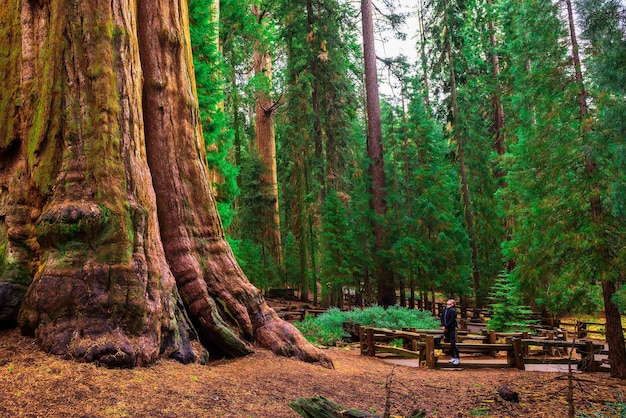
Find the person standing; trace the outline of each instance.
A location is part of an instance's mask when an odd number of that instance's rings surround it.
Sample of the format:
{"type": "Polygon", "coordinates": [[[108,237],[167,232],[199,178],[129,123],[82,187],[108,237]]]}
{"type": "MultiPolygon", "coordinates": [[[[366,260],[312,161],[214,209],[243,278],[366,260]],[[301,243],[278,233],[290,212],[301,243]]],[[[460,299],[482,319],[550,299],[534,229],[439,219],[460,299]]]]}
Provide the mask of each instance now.
{"type": "Polygon", "coordinates": [[[454,299],[450,299],[446,302],[446,306],[441,317],[441,325],[444,332],[444,338],[446,342],[450,343],[451,347],[451,359],[448,361],[454,365],[460,365],[460,360],[459,351],[456,342],[457,332],[456,334],[457,324],[457,312],[455,308],[455,303],[454,299]]]}

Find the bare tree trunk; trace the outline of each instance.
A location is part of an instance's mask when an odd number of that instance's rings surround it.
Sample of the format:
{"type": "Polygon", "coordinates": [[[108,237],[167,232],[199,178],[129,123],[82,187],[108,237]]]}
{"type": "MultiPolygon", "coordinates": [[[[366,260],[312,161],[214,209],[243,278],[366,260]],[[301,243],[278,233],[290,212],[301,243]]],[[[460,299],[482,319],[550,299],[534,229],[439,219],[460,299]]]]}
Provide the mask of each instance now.
{"type": "Polygon", "coordinates": [[[609,349],[609,360],[611,368],[611,376],[626,379],[626,356],[625,341],[621,321],[621,317],[618,306],[614,302],[613,297],[617,291],[615,281],[604,281],[602,285],[606,323],[606,338],[609,349]]]}
{"type": "Polygon", "coordinates": [[[572,45],[572,54],[575,71],[575,77],[576,81],[580,86],[578,97],[579,106],[581,121],[583,125],[588,114],[587,97],[583,81],[582,72],[582,68],[579,53],[579,46],[577,41],[575,25],[572,7],[571,0],[565,0],[568,13],[568,19],[571,43],[572,45]]]}
{"type": "Polygon", "coordinates": [[[165,354],[183,361],[193,360],[185,312],[190,316],[206,349],[213,355],[234,356],[250,353],[252,340],[280,354],[331,365],[326,356],[309,344],[293,326],[279,319],[241,272],[225,239],[210,188],[198,115],[185,2],[100,2],[25,2],[9,12],[21,15],[21,72],[13,77],[20,87],[19,126],[10,147],[1,148],[3,161],[9,152],[13,163],[0,166],[0,186],[9,195],[0,201],[0,241],[10,249],[11,262],[32,278],[17,320],[24,332],[31,332],[45,351],[113,366],[144,365],[165,354]]]}
{"type": "Polygon", "coordinates": [[[370,161],[370,168],[372,195],[372,204],[376,218],[374,227],[375,241],[375,271],[378,288],[378,301],[380,305],[385,306],[395,305],[396,301],[395,286],[391,267],[388,261],[381,256],[382,252],[385,248],[386,234],[384,224],[384,218],[387,212],[387,205],[385,193],[386,183],[386,178],[384,170],[384,164],[380,107],[377,76],[371,0],[362,0],[361,4],[366,93],[368,134],[367,143],[367,148],[370,161]]]}

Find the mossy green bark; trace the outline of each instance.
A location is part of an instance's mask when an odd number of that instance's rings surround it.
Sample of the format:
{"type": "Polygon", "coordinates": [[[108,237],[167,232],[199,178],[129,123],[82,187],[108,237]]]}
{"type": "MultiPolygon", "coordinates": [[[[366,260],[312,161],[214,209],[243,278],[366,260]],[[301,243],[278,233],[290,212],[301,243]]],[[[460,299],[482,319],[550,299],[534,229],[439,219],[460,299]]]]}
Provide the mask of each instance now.
{"type": "Polygon", "coordinates": [[[0,109],[4,110],[0,115],[0,151],[3,155],[9,146],[16,140],[17,132],[17,110],[20,104],[19,87],[20,70],[19,72],[21,45],[21,37],[19,13],[19,1],[5,1],[0,6],[0,92],[0,109]]]}
{"type": "Polygon", "coordinates": [[[13,82],[22,101],[14,120],[22,122],[15,130],[12,148],[18,162],[15,167],[0,167],[0,184],[8,197],[0,196],[0,206],[10,212],[0,233],[10,250],[4,253],[18,255],[18,265],[27,264],[29,286],[21,306],[18,322],[24,332],[34,334],[37,342],[44,350],[85,361],[95,361],[111,366],[130,366],[150,363],[163,354],[188,362],[195,357],[189,345],[188,326],[179,307],[179,297],[160,243],[149,174],[145,158],[141,125],[141,89],[136,86],[142,74],[127,69],[139,66],[136,36],[136,22],[124,2],[24,2],[9,11],[22,30],[16,41],[24,48],[11,59],[20,64],[13,82]]]}
{"type": "Polygon", "coordinates": [[[291,325],[279,319],[243,274],[226,242],[210,188],[199,121],[185,1],[138,2],[136,9],[123,1],[102,2],[97,0],[44,2],[22,1],[19,8],[4,5],[0,12],[12,13],[10,21],[21,21],[19,74],[19,106],[12,142],[0,151],[15,157],[12,165],[0,165],[0,242],[6,246],[3,269],[15,264],[32,279],[20,308],[18,322],[23,332],[33,334],[38,345],[46,351],[72,358],[121,367],[148,364],[164,354],[185,361],[193,360],[186,312],[197,327],[201,341],[212,355],[237,357],[251,352],[251,342],[257,341],[274,352],[328,365],[330,361],[291,325]]]}

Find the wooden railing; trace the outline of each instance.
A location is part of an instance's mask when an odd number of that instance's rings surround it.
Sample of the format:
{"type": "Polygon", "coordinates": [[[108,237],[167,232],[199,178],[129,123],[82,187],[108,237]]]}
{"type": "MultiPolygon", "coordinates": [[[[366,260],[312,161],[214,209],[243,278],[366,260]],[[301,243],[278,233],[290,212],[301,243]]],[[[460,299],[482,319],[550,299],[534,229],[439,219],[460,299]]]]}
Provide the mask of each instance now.
{"type": "MultiPolygon", "coordinates": [[[[532,347],[538,347],[554,356],[561,354],[569,355],[569,350],[575,350],[581,360],[576,359],[577,364],[589,371],[595,371],[600,370],[600,361],[595,359],[595,354],[603,354],[604,345],[587,341],[571,341],[554,339],[554,335],[550,336],[530,338],[529,333],[498,333],[491,331],[487,333],[477,334],[459,333],[457,347],[460,353],[481,353],[495,358],[497,352],[506,352],[506,366],[524,370],[532,347]],[[497,342],[503,339],[507,342],[497,342]]],[[[398,356],[418,359],[420,364],[434,369],[437,365],[437,358],[434,350],[450,350],[450,344],[443,341],[442,336],[443,332],[439,330],[394,330],[370,327],[361,327],[359,332],[360,338],[360,349],[362,355],[373,356],[383,353],[388,353],[398,356]],[[390,345],[389,341],[402,340],[402,347],[390,345]]],[[[544,364],[551,361],[543,359],[544,364]]]]}
{"type": "Polygon", "coordinates": [[[318,316],[326,312],[326,309],[276,309],[276,312],[279,317],[288,321],[302,321],[305,317],[309,315],[318,316]]]}
{"type": "MultiPolygon", "coordinates": [[[[606,339],[606,322],[583,321],[577,320],[575,321],[559,321],[559,327],[575,334],[579,338],[587,338],[606,339]]],[[[622,328],[622,330],[626,337],[626,328],[622,328]]]]}

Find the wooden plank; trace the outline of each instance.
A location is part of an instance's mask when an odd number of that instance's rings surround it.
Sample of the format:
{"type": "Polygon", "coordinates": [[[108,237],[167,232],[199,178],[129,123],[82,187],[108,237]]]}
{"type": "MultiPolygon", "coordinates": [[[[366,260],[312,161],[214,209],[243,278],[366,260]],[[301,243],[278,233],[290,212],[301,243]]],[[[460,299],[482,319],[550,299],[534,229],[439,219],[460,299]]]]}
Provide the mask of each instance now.
{"type": "MultiPolygon", "coordinates": [[[[495,344],[496,342],[496,332],[493,330],[489,330],[488,333],[489,337],[488,342],[489,340],[489,344],[495,344]]],[[[497,353],[495,350],[493,351],[492,351],[488,354],[492,357],[496,357],[497,353]]]]}
{"type": "Polygon", "coordinates": [[[594,345],[591,341],[587,341],[586,344],[586,350],[589,354],[590,358],[588,370],[591,372],[596,372],[597,370],[597,364],[594,357],[593,352],[594,354],[594,345]]]}
{"type": "Polygon", "coordinates": [[[523,332],[496,332],[496,337],[499,338],[512,338],[517,337],[521,338],[524,334],[523,332]]]}
{"type": "MultiPolygon", "coordinates": [[[[416,358],[420,359],[420,351],[415,351],[409,350],[402,348],[376,344],[376,353],[389,353],[405,357],[416,358]]],[[[424,345],[425,348],[425,342],[424,345]]]]}
{"type": "Polygon", "coordinates": [[[396,330],[387,329],[381,328],[368,328],[366,329],[372,329],[376,335],[381,336],[386,336],[394,338],[414,338],[418,339],[423,337],[428,334],[437,335],[442,333],[442,331],[432,330],[419,330],[415,332],[410,331],[396,330]]]}
{"type": "Polygon", "coordinates": [[[567,358],[550,359],[546,359],[542,358],[541,359],[535,358],[528,358],[524,359],[524,364],[566,364],[570,363],[574,365],[578,365],[578,360],[576,359],[572,359],[571,361],[567,358]]]}
{"type": "MultiPolygon", "coordinates": [[[[531,346],[562,347],[569,348],[573,347],[577,349],[583,349],[587,346],[585,342],[577,342],[557,340],[551,340],[534,338],[532,339],[521,339],[521,344],[525,346],[531,346]]],[[[604,346],[603,344],[593,344],[593,347],[600,348],[604,346]]]]}
{"type": "Polygon", "coordinates": [[[484,335],[476,334],[468,334],[466,335],[457,335],[457,337],[458,341],[462,341],[467,340],[484,342],[487,341],[488,337],[484,335]]]}
{"type": "MultiPolygon", "coordinates": [[[[457,343],[456,345],[460,350],[469,349],[473,349],[482,352],[487,352],[491,350],[502,351],[506,351],[513,350],[512,344],[502,343],[495,343],[491,344],[487,343],[480,344],[464,343],[457,343]]],[[[437,348],[448,349],[450,348],[450,343],[441,342],[437,348]]]]}

